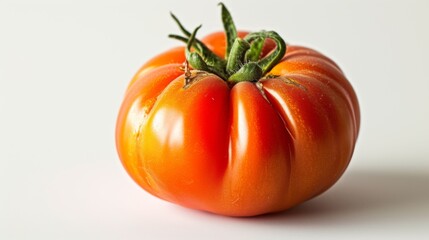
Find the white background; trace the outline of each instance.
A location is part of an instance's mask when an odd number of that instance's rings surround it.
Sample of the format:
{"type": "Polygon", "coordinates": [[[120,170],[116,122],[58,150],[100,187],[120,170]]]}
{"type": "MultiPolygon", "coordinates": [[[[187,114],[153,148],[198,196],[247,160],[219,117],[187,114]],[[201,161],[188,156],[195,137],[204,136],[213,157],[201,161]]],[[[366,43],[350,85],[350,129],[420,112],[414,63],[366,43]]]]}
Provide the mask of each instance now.
{"type": "Polygon", "coordinates": [[[429,82],[427,71],[429,64],[429,1],[241,1],[225,1],[240,29],[257,30],[276,30],[290,43],[312,47],[328,55],[340,65],[355,88],[361,104],[362,126],[356,151],[348,170],[340,181],[325,194],[285,213],[252,218],[228,218],[185,209],[157,199],[140,189],[125,173],[116,154],[114,139],[115,120],[127,82],[144,61],[166,49],[181,44],[166,37],[170,33],[179,33],[169,14],[172,10],[189,29],[203,23],[200,36],[222,28],[217,1],[116,1],[0,1],[0,239],[156,239],[160,238],[229,239],[315,239],[345,238],[350,239],[421,239],[429,237],[429,82]]]}

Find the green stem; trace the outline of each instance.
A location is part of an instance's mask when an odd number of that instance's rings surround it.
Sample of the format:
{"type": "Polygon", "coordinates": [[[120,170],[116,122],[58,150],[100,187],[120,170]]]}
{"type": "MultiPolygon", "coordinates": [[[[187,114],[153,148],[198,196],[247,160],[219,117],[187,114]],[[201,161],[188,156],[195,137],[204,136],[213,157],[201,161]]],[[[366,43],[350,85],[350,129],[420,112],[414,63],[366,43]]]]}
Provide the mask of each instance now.
{"type": "Polygon", "coordinates": [[[263,72],[263,74],[265,74],[275,66],[283,57],[286,51],[286,44],[285,42],[276,32],[272,31],[260,31],[262,32],[257,32],[248,34],[245,38],[246,41],[251,42],[259,38],[268,38],[272,39],[276,43],[276,47],[275,51],[270,54],[266,56],[262,59],[258,61],[258,63],[261,68],[263,72]]]}
{"type": "Polygon", "coordinates": [[[257,38],[252,42],[251,43],[249,51],[246,52],[245,59],[246,62],[257,62],[260,56],[264,45],[265,39],[265,38],[260,37],[262,38],[257,38]]]}
{"type": "Polygon", "coordinates": [[[249,62],[241,67],[238,71],[233,74],[228,78],[228,82],[234,84],[235,84],[242,81],[248,81],[255,82],[259,80],[263,75],[262,70],[256,62],[249,62]]]}
{"type": "MultiPolygon", "coordinates": [[[[211,66],[220,65],[224,66],[226,65],[226,61],[222,59],[211,51],[211,50],[206,47],[204,43],[197,39],[194,40],[192,46],[195,50],[195,51],[199,53],[202,58],[207,64],[211,66]]],[[[181,31],[186,37],[182,37],[177,35],[174,35],[170,34],[169,37],[172,38],[177,39],[186,43],[190,40],[191,34],[181,23],[176,16],[172,13],[170,13],[171,16],[178,26],[181,31]]]]}
{"type": "Polygon", "coordinates": [[[231,75],[238,71],[240,68],[244,63],[244,57],[246,52],[250,47],[249,43],[248,43],[242,39],[238,38],[236,38],[232,47],[230,56],[227,60],[226,71],[229,75],[231,75]]]}
{"type": "Polygon", "coordinates": [[[176,16],[171,12],[170,11],[170,15],[176,23],[181,31],[185,36],[190,37],[191,35],[191,33],[184,27],[176,16]]]}
{"type": "Polygon", "coordinates": [[[201,57],[199,53],[195,52],[191,52],[191,49],[194,43],[197,32],[201,27],[201,25],[200,24],[193,32],[190,37],[185,50],[186,58],[191,66],[195,69],[211,72],[223,78],[224,79],[227,77],[222,66],[216,65],[209,65],[206,60],[201,57]]]}
{"type": "Polygon", "coordinates": [[[228,59],[229,56],[235,40],[237,37],[237,31],[231,15],[230,13],[223,3],[218,3],[221,7],[221,12],[222,20],[226,36],[226,46],[225,59],[228,59]]]}
{"type": "Polygon", "coordinates": [[[168,37],[174,39],[184,42],[186,44],[188,43],[189,39],[185,37],[173,34],[169,34],[168,37]]]}
{"type": "Polygon", "coordinates": [[[273,68],[283,57],[286,51],[286,45],[283,39],[274,31],[265,31],[250,33],[243,39],[237,37],[237,31],[231,16],[224,4],[220,3],[221,8],[222,20],[226,36],[226,45],[225,60],[215,54],[203,43],[196,38],[196,35],[201,26],[198,27],[191,33],[182,25],[175,15],[170,14],[179,27],[184,36],[170,34],[169,37],[187,43],[185,52],[187,60],[192,68],[214,73],[232,85],[242,81],[247,81],[256,82],[273,68]],[[276,46],[275,50],[260,60],[261,54],[266,38],[271,39],[275,42],[276,46]]]}

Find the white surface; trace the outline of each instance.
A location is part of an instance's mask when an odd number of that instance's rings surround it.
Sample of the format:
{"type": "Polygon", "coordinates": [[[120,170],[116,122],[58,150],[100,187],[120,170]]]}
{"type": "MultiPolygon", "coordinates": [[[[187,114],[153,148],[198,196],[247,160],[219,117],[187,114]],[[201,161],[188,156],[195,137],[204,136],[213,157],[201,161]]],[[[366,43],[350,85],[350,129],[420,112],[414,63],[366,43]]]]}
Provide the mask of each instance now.
{"type": "Polygon", "coordinates": [[[429,3],[425,1],[264,1],[245,1],[249,4],[244,8],[234,1],[225,1],[240,29],[259,30],[263,28],[277,30],[288,42],[312,47],[330,56],[341,66],[356,89],[362,108],[362,129],[354,158],[344,177],[330,190],[321,196],[285,213],[254,218],[229,218],[188,210],[156,199],[137,187],[126,174],[117,158],[114,142],[115,119],[127,82],[144,61],[167,48],[180,44],[166,37],[168,33],[179,33],[169,14],[173,10],[186,26],[191,28],[203,23],[200,35],[221,29],[220,12],[215,1],[157,1],[145,5],[140,1],[127,1],[122,4],[103,1],[40,1],[0,1],[0,239],[151,239],[164,238],[289,239],[293,237],[327,239],[337,238],[358,239],[421,239],[429,237],[429,124],[429,81],[427,73],[429,50],[429,3]],[[207,11],[194,11],[203,8],[207,11]]]}

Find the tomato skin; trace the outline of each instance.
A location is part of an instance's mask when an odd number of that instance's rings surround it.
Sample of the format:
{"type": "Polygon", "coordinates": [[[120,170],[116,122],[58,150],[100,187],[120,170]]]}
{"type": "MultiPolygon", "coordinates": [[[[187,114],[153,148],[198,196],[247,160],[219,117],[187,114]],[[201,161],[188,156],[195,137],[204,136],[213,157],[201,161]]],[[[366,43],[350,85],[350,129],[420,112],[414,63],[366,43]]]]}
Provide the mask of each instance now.
{"type": "Polygon", "coordinates": [[[128,89],[130,88],[132,84],[133,84],[141,78],[147,73],[159,67],[169,64],[181,64],[186,61],[185,52],[185,48],[183,47],[175,47],[164,52],[151,59],[141,66],[139,70],[137,72],[133,77],[128,85],[128,89]]]}
{"type": "MultiPolygon", "coordinates": [[[[345,170],[352,156],[360,125],[360,113],[356,94],[342,72],[333,61],[316,51],[298,46],[288,46],[285,56],[269,73],[273,78],[262,79],[259,83],[241,82],[230,87],[220,78],[212,74],[191,71],[198,78],[186,87],[181,64],[185,60],[182,48],[172,49],[152,59],[141,68],[130,84],[118,116],[116,132],[116,144],[120,158],[129,175],[144,189],[157,197],[184,206],[229,216],[251,216],[285,210],[324,192],[336,182],[345,170]]],[[[225,49],[224,34],[214,33],[201,40],[220,57],[225,49]]],[[[263,54],[274,48],[268,41],[263,54]]]]}

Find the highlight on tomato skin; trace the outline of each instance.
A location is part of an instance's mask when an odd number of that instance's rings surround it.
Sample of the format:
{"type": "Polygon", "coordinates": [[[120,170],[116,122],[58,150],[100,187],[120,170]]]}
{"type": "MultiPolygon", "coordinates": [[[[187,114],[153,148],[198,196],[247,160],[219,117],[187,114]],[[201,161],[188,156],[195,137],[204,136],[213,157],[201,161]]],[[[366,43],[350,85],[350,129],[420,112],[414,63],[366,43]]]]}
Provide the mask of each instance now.
{"type": "Polygon", "coordinates": [[[116,128],[116,144],[119,157],[126,171],[139,186],[156,197],[182,206],[228,216],[253,216],[286,210],[318,195],[330,188],[344,173],[352,157],[360,126],[360,111],[357,97],[350,83],[336,63],[322,53],[303,46],[286,45],[280,35],[273,31],[249,32],[236,30],[230,14],[224,5],[220,4],[225,32],[214,32],[198,41],[197,34],[199,27],[192,32],[187,30],[173,14],[173,18],[183,35],[169,35],[186,44],[163,52],[147,61],[135,75],[129,84],[119,111],[116,128]]]}

